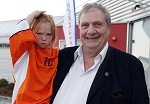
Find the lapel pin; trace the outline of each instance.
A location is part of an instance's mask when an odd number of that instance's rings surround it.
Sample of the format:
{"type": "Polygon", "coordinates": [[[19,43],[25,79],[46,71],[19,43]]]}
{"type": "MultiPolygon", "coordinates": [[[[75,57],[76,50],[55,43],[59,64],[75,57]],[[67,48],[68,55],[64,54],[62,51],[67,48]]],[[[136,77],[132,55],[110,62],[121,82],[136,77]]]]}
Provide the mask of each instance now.
{"type": "Polygon", "coordinates": [[[105,72],[105,76],[109,76],[109,73],[107,72],[105,72]]]}

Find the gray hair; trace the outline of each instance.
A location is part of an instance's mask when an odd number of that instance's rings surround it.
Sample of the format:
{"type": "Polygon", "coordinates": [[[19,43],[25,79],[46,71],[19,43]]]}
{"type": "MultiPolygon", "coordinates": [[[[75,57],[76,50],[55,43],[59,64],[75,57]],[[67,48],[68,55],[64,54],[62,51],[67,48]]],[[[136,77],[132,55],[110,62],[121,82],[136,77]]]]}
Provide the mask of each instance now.
{"type": "Polygon", "coordinates": [[[80,24],[80,18],[82,14],[82,13],[86,12],[92,8],[94,8],[98,9],[102,12],[103,12],[106,18],[106,22],[108,26],[111,24],[111,18],[109,13],[107,9],[100,4],[100,3],[95,2],[93,3],[88,3],[83,6],[81,11],[79,12],[78,19],[78,24],[80,24]]]}

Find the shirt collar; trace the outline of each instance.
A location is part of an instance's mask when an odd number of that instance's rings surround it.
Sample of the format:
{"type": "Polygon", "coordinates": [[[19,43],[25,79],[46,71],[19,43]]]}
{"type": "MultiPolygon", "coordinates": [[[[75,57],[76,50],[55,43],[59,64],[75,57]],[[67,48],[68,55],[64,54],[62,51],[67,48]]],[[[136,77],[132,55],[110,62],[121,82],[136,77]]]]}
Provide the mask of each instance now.
{"type": "Polygon", "coordinates": [[[76,60],[78,56],[82,56],[82,43],[77,49],[74,54],[74,60],[76,60]]]}
{"type": "Polygon", "coordinates": [[[100,53],[99,53],[102,57],[102,63],[106,55],[108,48],[108,41],[106,44],[100,53]]]}
{"type": "MultiPolygon", "coordinates": [[[[103,61],[106,55],[108,48],[108,41],[102,50],[98,55],[102,56],[102,61],[103,61]]],[[[82,56],[82,43],[75,52],[74,55],[74,60],[76,60],[78,56],[82,56]]]]}

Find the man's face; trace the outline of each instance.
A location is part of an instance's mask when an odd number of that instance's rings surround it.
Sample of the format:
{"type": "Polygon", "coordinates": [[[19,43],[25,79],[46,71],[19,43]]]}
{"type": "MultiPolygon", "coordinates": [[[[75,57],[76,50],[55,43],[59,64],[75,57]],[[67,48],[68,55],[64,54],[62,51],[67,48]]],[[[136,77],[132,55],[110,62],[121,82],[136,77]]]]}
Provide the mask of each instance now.
{"type": "Polygon", "coordinates": [[[108,36],[110,31],[110,27],[107,25],[106,21],[105,16],[100,10],[95,8],[91,8],[89,11],[84,12],[81,14],[79,27],[80,31],[80,36],[83,47],[87,49],[95,49],[101,51],[102,49],[105,45],[108,40],[108,36]]]}

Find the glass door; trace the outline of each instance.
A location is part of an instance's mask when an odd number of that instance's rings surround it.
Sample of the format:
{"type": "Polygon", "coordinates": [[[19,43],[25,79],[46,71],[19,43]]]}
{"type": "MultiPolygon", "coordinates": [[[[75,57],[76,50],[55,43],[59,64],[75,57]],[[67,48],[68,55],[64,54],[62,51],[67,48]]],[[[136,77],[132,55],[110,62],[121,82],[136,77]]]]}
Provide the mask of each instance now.
{"type": "Polygon", "coordinates": [[[145,19],[133,22],[132,25],[132,31],[131,38],[132,38],[130,43],[131,47],[130,51],[131,53],[132,54],[138,58],[142,63],[144,67],[145,75],[145,77],[149,93],[149,97],[150,95],[150,18],[145,18],[145,19]]]}

